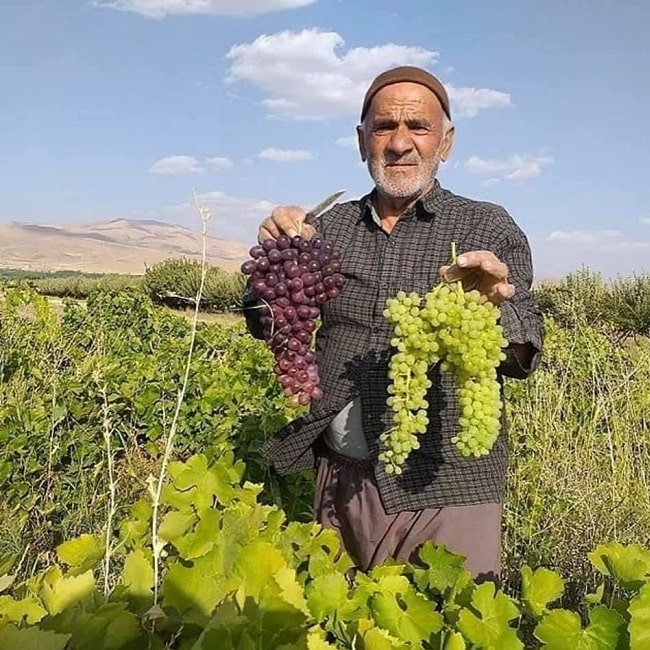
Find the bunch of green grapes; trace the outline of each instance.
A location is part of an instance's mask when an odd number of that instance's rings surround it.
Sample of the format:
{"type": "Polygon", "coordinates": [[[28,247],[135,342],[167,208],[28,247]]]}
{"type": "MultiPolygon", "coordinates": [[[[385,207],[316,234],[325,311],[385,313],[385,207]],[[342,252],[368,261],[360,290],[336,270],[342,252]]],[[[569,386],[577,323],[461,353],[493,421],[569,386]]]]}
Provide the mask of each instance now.
{"type": "Polygon", "coordinates": [[[388,301],[384,316],[395,326],[391,345],[396,349],[389,364],[389,396],[386,402],[393,412],[392,427],[379,438],[382,448],[379,458],[384,464],[386,472],[399,474],[410,451],[419,447],[418,434],[425,433],[428,423],[426,393],[431,384],[427,374],[428,368],[440,359],[442,371],[453,372],[457,386],[460,407],[459,432],[452,440],[463,457],[479,457],[489,453],[500,431],[501,397],[496,368],[505,357],[503,349],[507,344],[498,321],[500,310],[490,303],[481,303],[479,291],[464,291],[460,282],[452,284],[443,282],[422,297],[415,293],[408,294],[401,292],[388,301]]]}
{"type": "Polygon", "coordinates": [[[391,358],[389,366],[389,378],[391,382],[388,388],[389,395],[387,402],[393,412],[393,427],[381,435],[380,440],[383,449],[379,456],[385,467],[387,473],[401,474],[401,468],[411,450],[419,448],[418,434],[425,433],[428,423],[426,394],[431,385],[427,372],[438,351],[438,345],[434,333],[428,323],[422,318],[421,297],[416,293],[407,294],[401,290],[394,298],[388,300],[384,315],[394,326],[394,336],[390,343],[396,350],[391,358]]]}
{"type": "Polygon", "coordinates": [[[439,348],[439,357],[442,361],[440,370],[453,372],[457,386],[460,407],[459,432],[452,440],[463,457],[480,457],[489,453],[500,432],[501,397],[500,386],[497,377],[497,368],[505,356],[503,349],[508,343],[498,322],[499,310],[490,302],[481,303],[479,291],[464,291],[459,281],[453,285],[440,284],[427,294],[421,316],[435,333],[439,348]]]}

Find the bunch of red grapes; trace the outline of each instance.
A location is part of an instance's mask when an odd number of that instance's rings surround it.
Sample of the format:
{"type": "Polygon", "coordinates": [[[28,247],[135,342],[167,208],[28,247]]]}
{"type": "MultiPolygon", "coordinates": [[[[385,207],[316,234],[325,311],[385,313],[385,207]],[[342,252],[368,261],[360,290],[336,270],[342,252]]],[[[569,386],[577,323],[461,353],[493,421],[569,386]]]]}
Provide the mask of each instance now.
{"type": "Polygon", "coordinates": [[[262,300],[261,316],[264,338],[274,354],[275,362],[274,370],[291,406],[295,408],[323,398],[312,341],[320,311],[320,306],[328,300],[338,296],[344,283],[339,255],[332,245],[317,235],[308,240],[300,236],[289,237],[281,234],[277,239],[268,239],[250,249],[251,259],[243,263],[241,271],[250,277],[249,286],[253,294],[262,300]]]}

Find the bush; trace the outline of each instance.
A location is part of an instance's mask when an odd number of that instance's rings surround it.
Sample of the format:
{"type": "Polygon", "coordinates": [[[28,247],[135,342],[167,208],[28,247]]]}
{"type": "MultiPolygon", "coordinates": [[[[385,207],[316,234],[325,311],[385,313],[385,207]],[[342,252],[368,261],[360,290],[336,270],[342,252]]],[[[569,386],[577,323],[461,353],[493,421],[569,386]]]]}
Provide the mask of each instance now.
{"type": "Polygon", "coordinates": [[[603,281],[601,275],[586,269],[582,269],[557,282],[546,281],[535,287],[534,293],[541,311],[565,327],[573,327],[586,324],[610,331],[620,340],[629,336],[650,335],[650,276],[641,276],[629,278],[620,278],[608,284],[603,281]]]}
{"type": "MultiPolygon", "coordinates": [[[[144,278],[144,286],[152,300],[158,303],[177,308],[194,307],[200,286],[201,272],[201,262],[194,260],[182,258],[168,260],[147,268],[144,278]]],[[[211,265],[207,270],[205,285],[201,302],[201,309],[215,312],[232,311],[240,308],[245,286],[245,276],[238,272],[230,273],[211,265]]]]}

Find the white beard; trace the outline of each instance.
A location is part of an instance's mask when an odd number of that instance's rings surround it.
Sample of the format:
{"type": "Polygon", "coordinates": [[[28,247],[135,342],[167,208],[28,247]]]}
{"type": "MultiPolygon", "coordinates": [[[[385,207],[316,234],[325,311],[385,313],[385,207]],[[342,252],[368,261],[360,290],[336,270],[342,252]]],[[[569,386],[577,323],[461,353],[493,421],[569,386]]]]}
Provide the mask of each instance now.
{"type": "Polygon", "coordinates": [[[440,163],[440,152],[438,151],[432,158],[423,162],[417,154],[412,155],[401,162],[417,163],[417,167],[405,168],[403,173],[388,165],[397,159],[385,156],[381,159],[368,159],[367,164],[368,170],[378,190],[389,197],[405,199],[417,197],[430,186],[431,182],[435,179],[440,163]]]}

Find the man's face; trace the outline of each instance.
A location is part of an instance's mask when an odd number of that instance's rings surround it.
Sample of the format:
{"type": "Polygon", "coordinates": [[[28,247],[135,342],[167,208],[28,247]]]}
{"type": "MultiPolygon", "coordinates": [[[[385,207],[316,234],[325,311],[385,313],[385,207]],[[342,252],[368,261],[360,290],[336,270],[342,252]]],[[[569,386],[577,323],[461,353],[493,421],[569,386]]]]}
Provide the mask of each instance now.
{"type": "Polygon", "coordinates": [[[363,124],[358,127],[359,145],[362,159],[367,161],[369,172],[380,192],[393,198],[414,198],[429,189],[436,175],[440,161],[447,160],[453,138],[453,128],[443,132],[444,111],[438,100],[430,90],[419,84],[404,82],[392,84],[382,89],[374,96],[363,124]]]}

